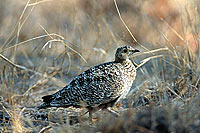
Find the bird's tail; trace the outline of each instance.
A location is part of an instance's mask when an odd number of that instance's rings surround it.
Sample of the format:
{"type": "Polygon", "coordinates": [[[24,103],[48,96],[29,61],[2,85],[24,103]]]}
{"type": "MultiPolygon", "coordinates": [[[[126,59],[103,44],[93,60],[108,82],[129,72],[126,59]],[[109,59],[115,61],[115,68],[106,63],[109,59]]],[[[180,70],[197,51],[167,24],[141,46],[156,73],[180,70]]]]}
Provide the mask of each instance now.
{"type": "Polygon", "coordinates": [[[46,95],[48,96],[43,96],[42,98],[44,103],[36,108],[40,109],[44,109],[52,106],[50,104],[54,97],[52,96],[54,95],[46,95]]]}
{"type": "Polygon", "coordinates": [[[43,101],[43,102],[48,103],[49,103],[54,99],[53,95],[46,95],[48,96],[44,96],[42,97],[43,101]]]}

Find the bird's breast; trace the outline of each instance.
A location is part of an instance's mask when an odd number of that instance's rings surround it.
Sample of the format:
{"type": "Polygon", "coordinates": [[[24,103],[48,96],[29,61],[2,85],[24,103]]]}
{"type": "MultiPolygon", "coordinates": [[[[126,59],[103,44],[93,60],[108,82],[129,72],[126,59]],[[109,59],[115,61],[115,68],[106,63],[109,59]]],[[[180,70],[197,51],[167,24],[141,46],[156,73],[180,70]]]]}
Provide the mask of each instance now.
{"type": "Polygon", "coordinates": [[[122,68],[123,66],[122,71],[123,69],[123,74],[126,78],[128,81],[129,82],[131,82],[131,86],[134,79],[135,79],[136,73],[136,69],[132,62],[129,60],[128,60],[123,64],[122,68]]]}

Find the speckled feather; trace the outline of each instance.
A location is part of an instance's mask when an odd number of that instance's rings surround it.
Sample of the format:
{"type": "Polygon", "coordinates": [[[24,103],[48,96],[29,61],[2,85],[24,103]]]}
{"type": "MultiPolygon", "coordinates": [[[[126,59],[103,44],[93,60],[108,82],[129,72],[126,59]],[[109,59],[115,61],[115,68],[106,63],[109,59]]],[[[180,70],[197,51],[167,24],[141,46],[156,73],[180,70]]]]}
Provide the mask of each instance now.
{"type": "MultiPolygon", "coordinates": [[[[56,94],[45,96],[43,97],[43,101],[44,103],[38,108],[57,107],[68,107],[70,106],[79,107],[83,106],[88,107],[92,107],[92,108],[96,107],[100,105],[107,104],[114,101],[114,103],[126,95],[130,89],[134,80],[136,75],[136,71],[135,67],[129,59],[129,57],[125,59],[118,59],[118,57],[115,57],[115,61],[102,64],[93,67],[83,72],[72,80],[69,84],[62,89],[55,93],[56,94]]],[[[125,46],[117,49],[132,49],[138,52],[138,51],[129,46],[125,46]]],[[[117,56],[118,56],[118,52],[122,52],[122,50],[117,50],[116,55],[117,56]]]]}

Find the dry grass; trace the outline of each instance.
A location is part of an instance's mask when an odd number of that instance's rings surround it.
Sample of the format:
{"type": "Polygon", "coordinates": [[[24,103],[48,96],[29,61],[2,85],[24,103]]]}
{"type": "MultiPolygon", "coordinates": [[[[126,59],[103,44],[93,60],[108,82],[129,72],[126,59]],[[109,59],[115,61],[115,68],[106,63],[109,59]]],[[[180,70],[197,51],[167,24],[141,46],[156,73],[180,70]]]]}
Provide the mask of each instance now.
{"type": "Polygon", "coordinates": [[[120,1],[108,1],[104,0],[100,1],[78,0],[71,1],[35,0],[20,1],[14,0],[0,0],[0,92],[0,132],[95,132],[99,131],[104,132],[192,132],[200,132],[200,115],[199,111],[200,107],[200,71],[199,26],[200,2],[196,0],[187,1],[171,0],[160,0],[134,1],[128,0],[120,1]],[[51,94],[66,85],[74,77],[90,67],[103,62],[113,60],[116,47],[123,45],[131,45],[143,51],[132,58],[137,65],[137,77],[130,92],[125,100],[120,102],[115,109],[122,115],[118,118],[103,111],[96,112],[97,122],[93,124],[89,123],[86,119],[87,116],[79,117],[86,110],[73,108],[63,109],[58,109],[54,108],[38,111],[35,107],[42,103],[41,97],[48,94],[51,94]]]}

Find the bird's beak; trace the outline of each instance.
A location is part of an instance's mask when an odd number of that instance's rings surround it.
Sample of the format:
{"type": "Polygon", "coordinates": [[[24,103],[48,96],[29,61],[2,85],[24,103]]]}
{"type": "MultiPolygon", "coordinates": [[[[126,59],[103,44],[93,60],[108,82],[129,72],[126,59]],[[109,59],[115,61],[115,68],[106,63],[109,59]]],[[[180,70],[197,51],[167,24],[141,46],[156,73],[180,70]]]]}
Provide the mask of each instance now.
{"type": "Polygon", "coordinates": [[[137,52],[141,52],[137,49],[132,49],[130,50],[131,54],[130,52],[131,55],[137,52]]]}
{"type": "Polygon", "coordinates": [[[131,51],[130,49],[130,53],[129,56],[132,57],[133,57],[133,54],[141,51],[137,49],[132,49],[131,51]]]}
{"type": "Polygon", "coordinates": [[[135,49],[133,53],[140,52],[140,50],[136,49],[135,49]]]}

